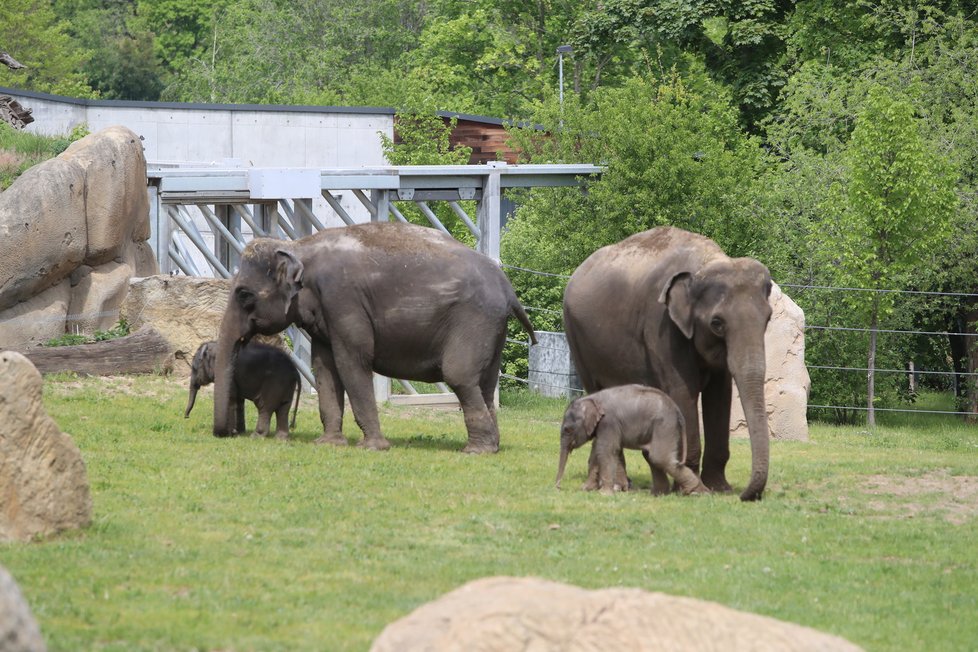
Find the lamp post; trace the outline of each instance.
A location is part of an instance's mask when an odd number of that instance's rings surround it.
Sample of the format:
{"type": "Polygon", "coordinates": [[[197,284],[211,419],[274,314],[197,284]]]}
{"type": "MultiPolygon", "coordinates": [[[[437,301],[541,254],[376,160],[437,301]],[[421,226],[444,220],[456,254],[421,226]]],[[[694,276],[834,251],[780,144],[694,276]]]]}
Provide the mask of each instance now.
{"type": "Polygon", "coordinates": [[[569,54],[573,52],[572,46],[568,45],[561,45],[557,47],[556,51],[558,55],[559,79],[559,100],[561,109],[562,109],[563,97],[563,58],[564,54],[569,54]]]}

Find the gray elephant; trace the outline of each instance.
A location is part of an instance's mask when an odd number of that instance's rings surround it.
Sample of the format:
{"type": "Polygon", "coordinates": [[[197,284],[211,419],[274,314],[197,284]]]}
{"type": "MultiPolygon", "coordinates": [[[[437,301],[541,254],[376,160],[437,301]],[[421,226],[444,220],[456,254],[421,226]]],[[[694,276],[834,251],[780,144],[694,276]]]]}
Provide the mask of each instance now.
{"type": "Polygon", "coordinates": [[[564,323],[572,358],[584,388],[591,393],[616,385],[638,383],[662,389],[678,404],[687,424],[686,466],[699,473],[702,450],[702,480],[712,491],[731,491],[724,472],[729,458],[729,427],[732,378],[737,383],[748,426],[752,456],[751,480],[741,495],[742,500],[760,500],[767,480],[769,459],[769,434],[764,394],[765,366],[764,333],[772,312],[767,300],[773,283],[766,266],[751,258],[729,258],[711,239],[672,227],[657,227],[596,251],[574,271],[564,295],[564,323]],[[697,400],[702,399],[704,442],[701,450],[697,400]]]}
{"type": "Polygon", "coordinates": [[[514,314],[535,344],[532,326],[504,273],[494,261],[434,229],[403,223],[376,222],[328,229],[294,242],[258,238],[248,244],[241,257],[240,268],[232,280],[229,302],[220,327],[216,367],[214,435],[226,436],[236,431],[228,412],[234,400],[232,370],[242,344],[257,334],[274,334],[295,323],[309,333],[324,433],[315,442],[347,445],[342,430],[345,392],[349,397],[354,416],[365,437],[358,445],[383,451],[391,444],[381,433],[371,373],[426,382],[445,382],[458,397],[469,437],[464,452],[496,452],[500,444],[493,400],[509,316],[514,314]]]}
{"type": "MultiPolygon", "coordinates": [[[[301,383],[297,369],[286,352],[276,347],[252,341],[240,350],[236,359],[233,375],[234,393],[237,398],[233,407],[237,429],[244,432],[244,399],[254,402],[259,413],[254,436],[268,436],[272,413],[276,416],[276,438],[287,439],[290,427],[294,429],[301,392],[301,383]],[[287,419],[294,395],[295,405],[291,422],[287,419]]],[[[189,417],[200,388],[214,382],[217,344],[214,340],[200,345],[192,361],[189,399],[184,418],[189,417]]]]}
{"type": "Polygon", "coordinates": [[[599,489],[604,492],[627,490],[629,485],[623,462],[623,449],[641,450],[652,472],[652,494],[661,495],[669,492],[669,476],[673,477],[683,494],[704,493],[709,491],[695,474],[683,464],[686,446],[684,418],[675,402],[660,390],[636,384],[609,388],[574,400],[566,409],[561,429],[561,449],[556,485],[558,489],[570,452],[592,440],[588,479],[584,489],[599,489]]]}

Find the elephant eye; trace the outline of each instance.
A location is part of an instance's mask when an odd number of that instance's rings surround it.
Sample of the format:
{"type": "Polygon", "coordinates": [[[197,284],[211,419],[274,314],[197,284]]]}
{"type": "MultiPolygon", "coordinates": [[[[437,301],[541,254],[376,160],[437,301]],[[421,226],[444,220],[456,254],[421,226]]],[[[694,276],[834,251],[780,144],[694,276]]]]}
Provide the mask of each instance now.
{"type": "Polygon", "coordinates": [[[254,308],[256,301],[255,293],[243,288],[238,288],[235,292],[235,298],[239,305],[245,310],[249,311],[254,308]]]}
{"type": "Polygon", "coordinates": [[[718,335],[723,335],[725,328],[725,323],[723,319],[717,316],[714,316],[710,323],[710,326],[714,333],[718,335]]]}

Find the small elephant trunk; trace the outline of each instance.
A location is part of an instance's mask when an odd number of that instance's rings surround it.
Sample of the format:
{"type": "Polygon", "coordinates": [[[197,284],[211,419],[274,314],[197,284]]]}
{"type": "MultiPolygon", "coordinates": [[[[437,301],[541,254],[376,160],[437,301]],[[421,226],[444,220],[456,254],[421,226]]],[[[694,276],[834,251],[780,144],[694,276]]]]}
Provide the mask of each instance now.
{"type": "Polygon", "coordinates": [[[189,399],[188,404],[186,408],[185,414],[185,418],[189,418],[190,413],[194,406],[198,390],[199,389],[197,385],[192,383],[190,387],[189,394],[189,399]]]}
{"type": "Polygon", "coordinates": [[[555,482],[555,488],[560,489],[560,485],[566,466],[570,451],[569,447],[565,445],[562,445],[560,454],[558,470],[555,482]]]}

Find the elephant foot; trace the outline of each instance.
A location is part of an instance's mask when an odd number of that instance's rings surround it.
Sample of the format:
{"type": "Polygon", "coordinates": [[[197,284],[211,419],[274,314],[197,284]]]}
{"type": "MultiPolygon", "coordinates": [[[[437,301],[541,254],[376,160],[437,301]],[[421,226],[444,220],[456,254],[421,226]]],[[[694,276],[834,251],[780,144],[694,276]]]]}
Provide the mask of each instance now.
{"type": "Polygon", "coordinates": [[[289,434],[286,432],[279,432],[275,434],[275,439],[284,441],[289,439],[289,434]]]}
{"type": "Polygon", "coordinates": [[[266,433],[262,433],[258,431],[254,431],[256,432],[251,433],[250,437],[253,438],[264,438],[266,435],[266,433]]]}
{"type": "Polygon", "coordinates": [[[391,448],[391,442],[382,436],[377,436],[375,437],[369,437],[364,439],[357,444],[358,447],[372,450],[383,451],[391,448]]]}
{"type": "Polygon", "coordinates": [[[490,454],[498,452],[499,448],[498,444],[476,444],[469,442],[462,450],[461,452],[469,454],[490,454]]]}
{"type": "Polygon", "coordinates": [[[342,434],[324,434],[313,441],[316,444],[328,444],[336,446],[347,446],[349,442],[346,439],[342,434]]]}
{"type": "Polygon", "coordinates": [[[732,487],[727,481],[723,473],[715,474],[704,472],[701,477],[702,484],[706,486],[710,491],[718,493],[732,493],[732,487]]]}

